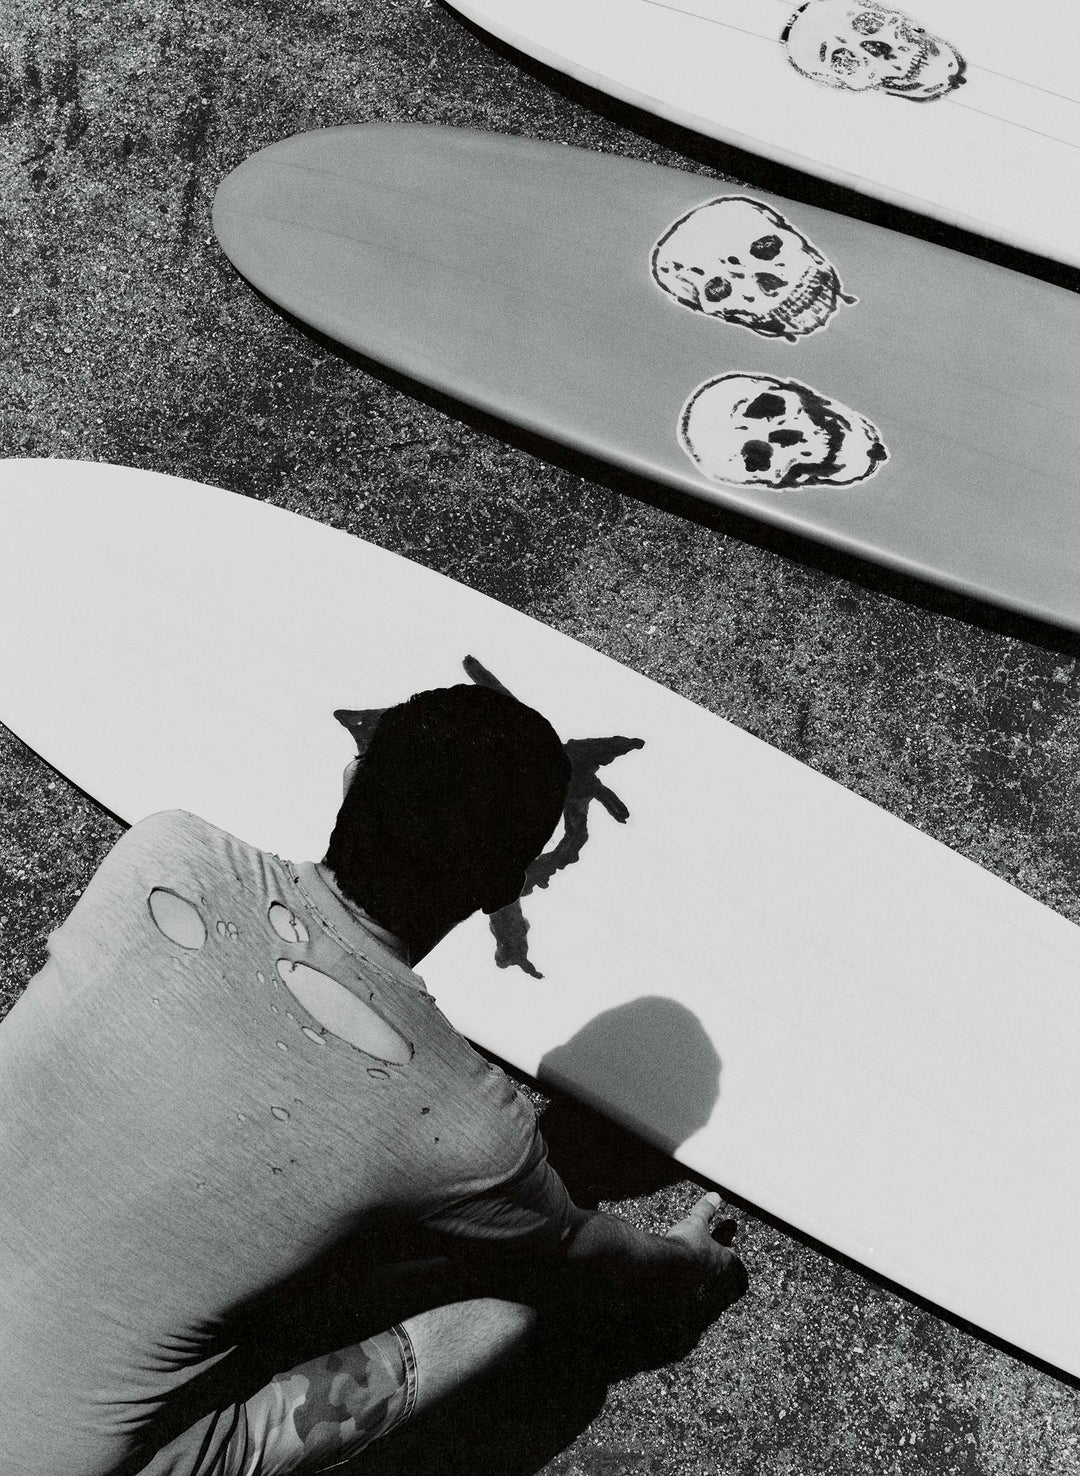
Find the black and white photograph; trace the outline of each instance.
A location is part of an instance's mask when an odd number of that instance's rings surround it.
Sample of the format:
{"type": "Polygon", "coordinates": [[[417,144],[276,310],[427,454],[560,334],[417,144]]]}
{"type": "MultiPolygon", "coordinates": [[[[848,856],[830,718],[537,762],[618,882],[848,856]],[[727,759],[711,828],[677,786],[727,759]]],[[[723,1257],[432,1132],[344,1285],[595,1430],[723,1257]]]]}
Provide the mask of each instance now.
{"type": "Polygon", "coordinates": [[[1002,1],[921,0],[917,12],[832,0],[7,0],[0,36],[0,1476],[1075,1476],[1080,1470],[1080,182],[1080,22],[1061,0],[1024,21],[1002,1]]]}

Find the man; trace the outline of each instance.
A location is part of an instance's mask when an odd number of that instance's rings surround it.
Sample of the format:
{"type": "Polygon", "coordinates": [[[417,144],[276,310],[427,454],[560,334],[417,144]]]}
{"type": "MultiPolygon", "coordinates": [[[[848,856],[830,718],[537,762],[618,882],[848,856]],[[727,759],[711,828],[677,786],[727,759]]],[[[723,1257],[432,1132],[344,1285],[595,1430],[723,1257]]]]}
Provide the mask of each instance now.
{"type": "Polygon", "coordinates": [[[131,829],[106,859],[67,922],[50,938],[48,962],[0,1027],[0,1470],[3,1476],[250,1476],[324,1471],[497,1364],[528,1335],[530,1309],[504,1297],[472,1296],[428,1309],[354,1341],[333,1341],[254,1380],[256,1310],[286,1298],[300,1306],[345,1246],[359,1274],[385,1255],[386,1241],[415,1226],[465,1250],[579,1263],[631,1278],[689,1285],[725,1270],[732,1258],[708,1233],[715,1197],[707,1196],[664,1238],[574,1206],[550,1166],[530,1108],[440,1015],[411,966],[475,909],[491,912],[511,902],[562,813],[569,768],[556,734],[540,715],[503,693],[468,685],[421,694],[383,714],[354,766],[324,863],[292,866],[180,811],[154,816],[131,829]]]}

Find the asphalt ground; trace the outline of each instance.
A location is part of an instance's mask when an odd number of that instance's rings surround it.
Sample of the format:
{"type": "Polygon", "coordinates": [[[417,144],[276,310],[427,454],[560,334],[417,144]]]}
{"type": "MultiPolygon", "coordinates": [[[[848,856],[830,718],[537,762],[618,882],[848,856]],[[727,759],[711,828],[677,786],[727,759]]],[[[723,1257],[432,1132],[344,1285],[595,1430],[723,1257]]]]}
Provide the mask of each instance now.
{"type": "MultiPolygon", "coordinates": [[[[214,244],[208,212],[217,181],[252,150],[304,128],[377,118],[467,125],[599,148],[833,204],[1034,271],[1075,292],[1079,276],[962,238],[665,126],[514,57],[429,0],[236,0],[8,1],[0,12],[0,454],[108,460],[193,478],[289,507],[407,555],[511,604],[662,682],[904,818],[1078,922],[1080,863],[1075,821],[1080,718],[1078,641],[707,509],[521,437],[346,355],[269,309],[237,275],[214,244]]],[[[371,1464],[378,1471],[746,1476],[1064,1475],[1080,1471],[1080,1411],[1075,1384],[1034,1366],[738,1205],[730,1206],[749,1286],[726,1310],[651,1308],[642,1327],[625,1320],[554,1339],[498,1398],[389,1443],[371,1464]]],[[[62,920],[121,827],[0,729],[0,996],[8,1003],[41,963],[47,932],[62,920]]],[[[657,1229],[684,1212],[698,1191],[677,1167],[555,1102],[544,1117],[577,1195],[657,1229]]],[[[910,1203],[911,1218],[934,1216],[933,1204],[910,1203]]]]}

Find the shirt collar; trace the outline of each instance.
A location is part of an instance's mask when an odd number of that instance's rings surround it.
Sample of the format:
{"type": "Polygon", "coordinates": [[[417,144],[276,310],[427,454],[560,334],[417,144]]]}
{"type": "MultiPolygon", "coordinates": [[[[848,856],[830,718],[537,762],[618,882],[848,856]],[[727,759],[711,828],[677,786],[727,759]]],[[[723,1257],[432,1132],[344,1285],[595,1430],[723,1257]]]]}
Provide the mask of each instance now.
{"type": "Polygon", "coordinates": [[[384,962],[389,966],[396,965],[392,972],[405,974],[412,986],[426,991],[422,979],[410,967],[404,945],[392,932],[376,922],[356,903],[342,894],[329,868],[323,863],[303,862],[294,868],[298,885],[309,901],[345,942],[361,951],[373,951],[386,956],[384,962]]]}

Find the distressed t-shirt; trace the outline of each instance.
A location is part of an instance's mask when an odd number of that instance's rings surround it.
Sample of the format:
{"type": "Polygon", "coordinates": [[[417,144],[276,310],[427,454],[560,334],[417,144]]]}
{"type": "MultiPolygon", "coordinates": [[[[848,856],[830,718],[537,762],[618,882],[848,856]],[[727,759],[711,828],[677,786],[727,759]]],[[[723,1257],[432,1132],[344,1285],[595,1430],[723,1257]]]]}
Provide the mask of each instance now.
{"type": "Polygon", "coordinates": [[[571,1203],[546,1158],[533,1113],[507,1080],[450,1027],[414,973],[345,905],[315,865],[284,863],[181,811],[155,815],[129,831],[108,856],[67,921],[49,940],[49,960],[0,1026],[0,1472],[7,1476],[102,1476],[141,1452],[147,1426],[177,1391],[230,1352],[229,1319],[345,1239],[399,1220],[525,1250],[553,1250],[570,1227],[571,1203]],[[406,1065],[377,1058],[334,1034],[305,1009],[287,982],[295,964],[319,971],[369,1006],[413,1049],[406,1065]]]}

